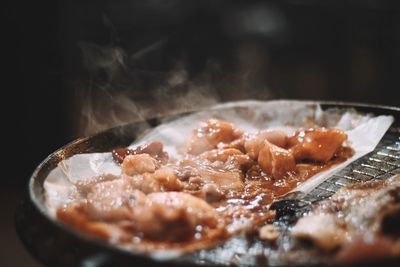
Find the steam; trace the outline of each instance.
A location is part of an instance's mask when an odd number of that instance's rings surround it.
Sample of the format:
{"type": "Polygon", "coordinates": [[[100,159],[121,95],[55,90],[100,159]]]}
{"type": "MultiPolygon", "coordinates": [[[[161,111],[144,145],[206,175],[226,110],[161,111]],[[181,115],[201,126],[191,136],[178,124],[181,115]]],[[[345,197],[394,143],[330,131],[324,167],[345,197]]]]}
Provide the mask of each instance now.
{"type": "MultiPolygon", "coordinates": [[[[220,102],[248,99],[267,100],[273,97],[268,87],[268,76],[271,72],[271,65],[269,61],[269,52],[266,47],[250,40],[246,39],[237,42],[229,49],[229,60],[223,61],[210,56],[193,69],[193,53],[180,48],[173,50],[177,40],[171,42],[170,37],[164,37],[139,49],[132,51],[117,45],[118,40],[116,31],[110,20],[105,17],[104,22],[113,37],[109,45],[104,45],[82,42],[79,45],[83,70],[74,85],[78,92],[79,105],[81,112],[81,119],[78,127],[78,135],[89,135],[111,127],[136,121],[142,121],[149,118],[202,109],[220,102]],[[170,54],[171,49],[175,52],[170,54]]],[[[240,35],[253,34],[258,34],[265,38],[276,35],[284,31],[285,22],[278,10],[268,5],[251,7],[246,12],[241,8],[234,8],[226,13],[227,19],[222,21],[222,25],[232,40],[238,40],[240,35]],[[234,27],[225,21],[234,21],[243,27],[234,27]],[[260,32],[248,32],[260,28],[260,32]]],[[[201,50],[201,46],[195,48],[201,50]]]]}
{"type": "Polygon", "coordinates": [[[115,126],[159,116],[197,110],[214,104],[221,101],[215,87],[209,86],[214,82],[213,72],[211,64],[204,71],[194,78],[190,78],[185,63],[181,61],[175,64],[171,70],[164,72],[136,70],[127,66],[128,55],[120,48],[102,47],[91,44],[81,44],[81,49],[84,56],[84,65],[88,72],[88,80],[80,86],[84,89],[80,91],[82,117],[80,125],[80,134],[87,135],[115,126]]]}

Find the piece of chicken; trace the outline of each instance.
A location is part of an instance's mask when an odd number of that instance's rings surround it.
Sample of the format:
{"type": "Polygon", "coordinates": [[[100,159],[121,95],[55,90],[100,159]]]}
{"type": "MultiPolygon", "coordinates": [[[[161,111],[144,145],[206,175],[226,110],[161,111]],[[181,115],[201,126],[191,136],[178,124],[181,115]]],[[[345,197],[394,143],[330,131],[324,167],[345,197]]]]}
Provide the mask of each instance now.
{"type": "Polygon", "coordinates": [[[253,162],[247,154],[243,154],[240,150],[232,148],[229,148],[225,149],[215,149],[204,152],[197,157],[201,159],[206,159],[211,162],[219,161],[222,162],[229,164],[230,163],[236,163],[239,168],[242,169],[248,169],[253,163],[253,162]]]}
{"type": "Polygon", "coordinates": [[[202,123],[201,123],[200,127],[193,132],[191,137],[188,143],[188,153],[195,155],[197,155],[209,150],[216,148],[220,144],[227,144],[232,142],[242,137],[243,133],[242,131],[235,128],[234,124],[227,122],[215,119],[211,119],[207,121],[202,123]]]}
{"type": "Polygon", "coordinates": [[[117,163],[121,164],[125,158],[129,155],[147,154],[157,160],[160,164],[164,164],[168,162],[169,157],[167,153],[167,152],[164,151],[162,142],[157,141],[153,141],[153,142],[132,148],[118,148],[113,150],[112,152],[113,158],[117,163]]]}
{"type": "Polygon", "coordinates": [[[320,162],[326,162],[330,160],[335,154],[342,145],[347,138],[347,134],[343,131],[338,129],[332,128],[309,128],[309,129],[296,132],[293,136],[289,137],[288,146],[296,161],[308,160],[320,162]]]}
{"type": "Polygon", "coordinates": [[[244,147],[246,152],[251,158],[256,160],[258,157],[259,152],[264,145],[264,141],[266,140],[270,142],[270,143],[282,148],[285,148],[287,144],[288,138],[287,134],[284,132],[280,130],[274,129],[270,129],[272,130],[263,130],[256,133],[247,137],[244,143],[244,147]]]}
{"type": "Polygon", "coordinates": [[[331,250],[336,248],[340,245],[346,240],[346,234],[345,230],[340,225],[335,215],[333,214],[320,214],[316,215],[312,215],[301,218],[293,228],[291,233],[296,238],[312,240],[317,246],[325,250],[331,250]]]}
{"type": "Polygon", "coordinates": [[[110,221],[127,220],[132,219],[131,210],[132,200],[138,201],[142,201],[145,199],[145,195],[140,191],[134,188],[129,180],[120,178],[110,181],[99,182],[92,185],[90,189],[86,188],[87,193],[85,199],[81,201],[80,207],[84,210],[89,217],[94,220],[110,221]]]}
{"type": "MultiPolygon", "coordinates": [[[[244,154],[227,156],[226,154],[221,154],[221,159],[227,160],[225,162],[218,160],[214,161],[210,161],[206,159],[194,157],[189,157],[179,162],[176,168],[179,179],[185,181],[185,189],[195,194],[200,197],[204,197],[209,193],[216,193],[216,198],[221,198],[221,197],[242,192],[244,187],[243,176],[240,163],[233,156],[246,156],[244,154]]],[[[211,154],[207,155],[203,155],[204,157],[209,156],[212,158],[215,156],[211,154]]]]}
{"type": "Polygon", "coordinates": [[[266,140],[265,140],[262,148],[260,149],[258,157],[258,162],[262,170],[268,175],[270,175],[275,178],[282,178],[289,173],[296,171],[296,163],[294,158],[292,154],[287,150],[279,147],[273,144],[266,140]]]}
{"type": "Polygon", "coordinates": [[[121,165],[122,169],[125,179],[129,179],[132,183],[133,187],[142,191],[145,193],[171,191],[178,191],[182,189],[182,185],[180,181],[175,174],[174,170],[170,167],[166,166],[159,167],[159,162],[148,154],[144,153],[144,154],[129,155],[125,157],[121,165]]]}
{"type": "MultiPolygon", "coordinates": [[[[209,231],[219,231],[223,233],[223,220],[219,219],[218,215],[214,208],[212,207],[203,200],[182,192],[159,192],[146,195],[138,190],[127,190],[118,183],[118,186],[112,186],[108,183],[99,186],[102,188],[94,188],[92,194],[89,194],[87,199],[83,200],[79,203],[75,203],[63,209],[58,210],[58,218],[70,225],[77,228],[84,228],[87,232],[97,236],[106,237],[111,236],[113,233],[107,233],[107,229],[112,230],[110,227],[103,227],[106,225],[110,226],[113,223],[121,228],[112,232],[123,230],[126,234],[130,233],[133,235],[143,237],[147,239],[175,242],[185,241],[193,239],[197,233],[206,237],[209,231]]],[[[122,178],[119,182],[123,182],[122,178]]]]}
{"type": "Polygon", "coordinates": [[[207,230],[220,227],[217,213],[213,207],[203,200],[186,193],[180,192],[167,192],[163,193],[153,193],[148,195],[146,204],[141,206],[135,206],[133,210],[134,218],[134,226],[148,238],[173,241],[183,241],[192,239],[197,232],[206,234],[207,230]]]}
{"type": "Polygon", "coordinates": [[[124,159],[121,165],[123,173],[128,175],[131,176],[139,174],[150,173],[154,173],[156,169],[159,165],[157,161],[147,153],[142,154],[132,155],[127,155],[124,159]]]}

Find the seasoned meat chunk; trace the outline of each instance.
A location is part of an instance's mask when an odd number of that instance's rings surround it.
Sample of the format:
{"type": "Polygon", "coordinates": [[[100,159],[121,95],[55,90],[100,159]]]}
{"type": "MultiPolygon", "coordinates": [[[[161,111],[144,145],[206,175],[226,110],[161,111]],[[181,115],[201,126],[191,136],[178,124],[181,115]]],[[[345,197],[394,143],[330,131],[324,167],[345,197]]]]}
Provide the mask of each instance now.
{"type": "Polygon", "coordinates": [[[279,232],[277,228],[271,224],[266,224],[268,225],[265,225],[259,229],[259,238],[263,240],[271,241],[275,241],[279,236],[279,232]]]}
{"type": "Polygon", "coordinates": [[[163,166],[152,174],[154,180],[155,180],[160,184],[161,190],[162,191],[178,191],[182,189],[182,184],[180,180],[177,177],[173,169],[167,166],[163,166]]]}
{"type": "Polygon", "coordinates": [[[145,154],[130,155],[126,156],[123,161],[122,164],[122,172],[126,174],[131,176],[139,174],[150,173],[154,173],[158,165],[156,160],[148,154],[144,153],[145,154]]]}
{"type": "Polygon", "coordinates": [[[240,138],[236,139],[231,142],[227,143],[219,143],[217,146],[218,149],[235,149],[239,150],[243,152],[245,152],[244,146],[245,140],[245,134],[243,134],[240,138]]]}
{"type": "Polygon", "coordinates": [[[173,169],[166,166],[164,166],[158,169],[153,173],[145,173],[141,175],[135,175],[131,177],[126,177],[126,179],[130,179],[135,188],[140,190],[147,194],[154,192],[177,191],[181,190],[183,186],[181,182],[177,177],[173,169]]]}
{"type": "Polygon", "coordinates": [[[147,237],[157,239],[176,241],[182,241],[193,238],[194,234],[197,232],[207,231],[207,228],[215,228],[219,227],[218,215],[215,210],[203,200],[182,192],[168,192],[164,193],[153,193],[148,195],[146,204],[141,206],[136,206],[134,211],[135,223],[135,227],[147,237]]]}
{"type": "Polygon", "coordinates": [[[332,128],[311,128],[306,130],[298,131],[292,136],[289,138],[288,145],[296,161],[307,160],[322,162],[326,162],[329,161],[343,144],[347,137],[346,133],[341,130],[332,128]]]}
{"type": "MultiPolygon", "coordinates": [[[[195,234],[207,235],[208,231],[218,229],[223,233],[223,220],[220,220],[216,211],[203,200],[182,192],[165,192],[152,193],[147,196],[138,190],[121,191],[121,188],[107,184],[107,189],[99,192],[98,188],[93,190],[93,194],[89,195],[88,199],[58,212],[59,218],[66,222],[73,223],[76,227],[80,227],[79,222],[85,222],[85,229],[95,228],[96,224],[89,225],[89,221],[115,222],[122,226],[125,231],[133,233],[131,234],[142,236],[147,239],[175,242],[185,241],[193,239],[195,234]]],[[[96,228],[92,232],[97,235],[96,228]]],[[[104,227],[100,230],[107,231],[104,227]]]]}
{"type": "Polygon", "coordinates": [[[290,172],[296,171],[296,164],[294,158],[290,152],[284,149],[272,144],[268,141],[264,141],[264,144],[259,153],[258,162],[262,170],[268,175],[270,175],[275,178],[282,178],[290,172]]]}
{"type": "Polygon", "coordinates": [[[223,195],[234,194],[242,191],[244,186],[243,178],[243,174],[238,163],[234,159],[227,157],[227,162],[217,161],[213,162],[197,158],[188,158],[181,161],[177,167],[178,174],[183,180],[187,180],[186,189],[193,191],[201,190],[207,188],[204,186],[211,184],[215,186],[207,189],[207,191],[213,189],[214,192],[222,193],[223,195]]]}
{"type": "Polygon", "coordinates": [[[109,174],[101,174],[103,175],[96,176],[86,180],[80,181],[78,181],[75,185],[75,187],[79,193],[83,196],[85,196],[92,191],[92,189],[96,184],[104,182],[116,180],[120,178],[121,177],[109,174]]]}
{"type": "MultiPolygon", "coordinates": [[[[373,181],[353,184],[342,188],[330,198],[315,205],[309,214],[299,220],[296,225],[292,228],[292,235],[298,238],[311,240],[319,248],[330,251],[334,249],[339,249],[338,254],[338,260],[342,261],[362,260],[352,258],[352,256],[358,256],[360,250],[368,251],[390,242],[397,240],[397,245],[400,245],[398,241],[399,234],[398,225],[400,214],[400,176],[394,176],[387,180],[373,181]]],[[[397,252],[387,250],[383,254],[390,255],[397,252]]],[[[377,250],[376,254],[382,254],[382,250],[377,250]]]]}
{"type": "Polygon", "coordinates": [[[288,138],[287,134],[284,132],[280,130],[262,130],[264,131],[260,131],[253,135],[251,135],[247,138],[246,139],[244,143],[244,147],[247,154],[253,159],[257,159],[258,157],[259,152],[264,145],[264,141],[266,140],[270,142],[270,143],[282,148],[285,148],[287,144],[288,138]]]}
{"type": "Polygon", "coordinates": [[[142,235],[146,238],[156,240],[170,241],[177,242],[192,239],[195,233],[205,231],[209,229],[220,227],[216,211],[204,201],[185,193],[179,192],[159,192],[146,195],[136,190],[128,194],[123,194],[123,198],[115,198],[114,201],[102,201],[103,205],[97,204],[98,198],[92,198],[90,202],[93,206],[83,204],[84,209],[91,219],[102,220],[120,220],[124,219],[123,227],[128,231],[142,235]],[[117,217],[112,217],[111,214],[121,214],[117,217]]]}
{"type": "Polygon", "coordinates": [[[319,214],[317,215],[312,215],[301,218],[293,228],[292,231],[292,235],[298,238],[310,239],[319,247],[326,250],[331,250],[337,247],[346,240],[346,234],[345,229],[341,228],[339,223],[335,215],[331,214],[319,214]]]}
{"type": "Polygon", "coordinates": [[[198,156],[201,159],[206,159],[211,162],[219,161],[221,162],[228,163],[226,162],[236,163],[238,167],[242,169],[246,169],[250,167],[253,163],[253,162],[248,155],[244,154],[239,150],[237,149],[230,148],[226,149],[215,149],[208,151],[204,152],[198,156]]]}
{"type": "Polygon", "coordinates": [[[202,123],[199,128],[194,131],[188,143],[188,153],[196,155],[211,149],[217,148],[218,144],[223,143],[229,144],[235,140],[240,139],[243,134],[243,132],[235,128],[235,126],[231,123],[214,119],[211,119],[202,123]]]}
{"type": "Polygon", "coordinates": [[[216,185],[220,191],[227,193],[232,192],[232,193],[237,192],[241,192],[243,189],[242,173],[239,171],[220,171],[208,169],[204,168],[205,169],[200,170],[199,175],[203,180],[205,184],[211,183],[216,185]]]}
{"type": "Polygon", "coordinates": [[[127,148],[118,148],[113,150],[112,152],[113,158],[117,163],[121,164],[125,158],[129,155],[146,154],[148,154],[155,159],[161,164],[166,164],[169,158],[168,154],[163,150],[163,145],[161,142],[157,141],[153,141],[153,142],[140,146],[137,147],[133,149],[127,148]]]}
{"type": "Polygon", "coordinates": [[[117,179],[116,180],[100,182],[96,184],[93,184],[89,192],[86,197],[85,201],[82,201],[80,205],[86,212],[91,219],[96,220],[114,221],[123,220],[130,220],[132,217],[131,212],[132,198],[136,201],[145,197],[145,195],[140,191],[135,189],[127,179],[117,179]]]}
{"type": "Polygon", "coordinates": [[[220,188],[216,185],[212,183],[208,183],[202,187],[201,193],[203,194],[202,197],[203,198],[209,203],[221,200],[224,196],[223,192],[221,192],[220,188]]]}

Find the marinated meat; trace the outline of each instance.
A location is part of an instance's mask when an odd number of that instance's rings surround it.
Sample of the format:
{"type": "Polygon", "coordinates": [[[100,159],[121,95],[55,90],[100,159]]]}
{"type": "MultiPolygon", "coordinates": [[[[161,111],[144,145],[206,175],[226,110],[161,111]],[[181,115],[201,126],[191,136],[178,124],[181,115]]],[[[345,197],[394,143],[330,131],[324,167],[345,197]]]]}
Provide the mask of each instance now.
{"type": "Polygon", "coordinates": [[[139,190],[126,190],[122,191],[117,189],[126,182],[121,179],[118,182],[117,187],[109,184],[100,185],[104,189],[99,192],[98,187],[93,189],[93,193],[89,195],[86,200],[74,205],[73,212],[67,210],[59,212],[59,216],[64,221],[69,222],[76,221],[78,217],[82,221],[88,221],[117,222],[125,232],[125,236],[129,234],[152,240],[160,240],[174,242],[180,242],[189,240],[203,235],[206,238],[208,231],[217,229],[223,234],[223,220],[219,219],[217,212],[208,204],[203,200],[182,192],[161,192],[148,194],[147,196],[139,190]]]}
{"type": "Polygon", "coordinates": [[[208,229],[220,228],[222,231],[222,224],[215,209],[204,201],[189,194],[180,192],[170,192],[166,193],[153,193],[148,195],[148,204],[144,206],[142,211],[135,211],[138,216],[139,224],[133,223],[136,228],[138,224],[140,231],[153,238],[175,241],[185,240],[195,238],[195,234],[206,234],[208,229]],[[149,214],[148,218],[143,217],[144,214],[149,214]]]}
{"type": "Polygon", "coordinates": [[[143,192],[135,189],[132,185],[129,180],[120,178],[110,181],[105,181],[96,183],[92,185],[85,195],[85,197],[80,199],[80,209],[85,211],[89,218],[93,220],[101,220],[110,221],[129,220],[131,217],[131,199],[140,199],[141,196],[144,196],[143,192]]]}
{"type": "Polygon", "coordinates": [[[236,129],[234,125],[231,123],[214,119],[211,119],[201,124],[199,128],[194,131],[188,143],[188,147],[187,151],[191,154],[196,155],[215,148],[220,144],[229,144],[236,140],[240,139],[244,133],[240,130],[236,129]]]}
{"type": "Polygon", "coordinates": [[[221,192],[225,195],[240,193],[243,189],[244,185],[243,178],[243,174],[240,168],[240,164],[235,157],[230,156],[225,158],[226,161],[213,161],[203,160],[200,158],[194,159],[189,158],[179,162],[177,169],[180,177],[185,180],[187,180],[187,188],[192,191],[201,190],[204,186],[212,184],[218,192],[221,192]]]}
{"type": "Polygon", "coordinates": [[[335,154],[343,144],[343,142],[347,139],[347,135],[341,130],[332,128],[312,128],[304,130],[298,131],[288,139],[288,146],[296,161],[308,160],[312,161],[323,162],[328,162],[335,154]]]}
{"type": "Polygon", "coordinates": [[[105,174],[93,177],[92,177],[89,179],[84,180],[76,183],[75,186],[77,190],[80,194],[84,196],[90,192],[91,192],[93,186],[94,186],[97,184],[102,182],[115,180],[119,178],[119,176],[117,176],[109,174],[105,174]]]}
{"type": "Polygon", "coordinates": [[[284,148],[286,148],[288,140],[288,137],[286,133],[280,130],[273,129],[275,130],[266,130],[260,131],[255,134],[251,135],[247,137],[244,143],[244,147],[246,151],[246,152],[252,159],[256,160],[258,157],[259,152],[262,148],[264,145],[264,141],[266,140],[272,144],[279,147],[284,148]]]}
{"type": "MultiPolygon", "coordinates": [[[[354,184],[341,189],[329,199],[322,202],[315,206],[311,213],[299,220],[292,230],[292,235],[301,239],[309,239],[318,247],[324,250],[332,250],[336,247],[337,259],[341,261],[359,261],[364,259],[355,256],[360,255],[359,250],[369,251],[380,246],[379,244],[387,245],[391,244],[392,248],[399,248],[384,251],[378,250],[370,256],[400,256],[400,237],[398,227],[400,220],[400,176],[395,176],[387,180],[367,182],[354,184]]],[[[370,258],[366,255],[365,259],[370,258]]]]}
{"type": "Polygon", "coordinates": [[[258,159],[258,163],[263,171],[268,175],[270,175],[275,178],[279,178],[283,177],[296,170],[296,163],[294,158],[292,154],[287,150],[279,147],[270,143],[269,141],[265,140],[263,146],[259,152],[258,159]]]}
{"type": "Polygon", "coordinates": [[[123,173],[124,173],[131,176],[138,174],[150,173],[154,173],[158,165],[156,160],[148,154],[144,153],[143,154],[129,155],[127,155],[124,159],[122,163],[122,169],[123,173]]]}
{"type": "Polygon", "coordinates": [[[141,175],[134,175],[129,177],[128,175],[127,179],[130,179],[132,184],[133,184],[134,188],[138,189],[145,193],[159,192],[172,191],[179,191],[183,186],[181,182],[176,175],[173,169],[167,166],[164,166],[153,172],[155,173],[144,173],[141,175]]]}
{"type": "MultiPolygon", "coordinates": [[[[171,160],[160,142],[154,142],[134,148],[118,148],[113,151],[113,158],[121,166],[121,175],[115,176],[106,174],[77,183],[75,199],[58,210],[57,215],[63,222],[79,230],[92,235],[128,245],[137,250],[147,252],[157,249],[173,248],[182,251],[191,251],[209,246],[240,232],[253,231],[262,226],[259,233],[264,240],[274,241],[279,234],[271,225],[263,226],[274,218],[274,212],[268,209],[274,199],[287,193],[300,183],[316,173],[345,160],[351,155],[351,149],[345,149],[343,143],[347,136],[339,130],[323,129],[312,129],[300,131],[290,138],[284,132],[277,130],[263,130],[253,134],[243,132],[231,123],[214,119],[202,123],[193,133],[188,142],[187,154],[171,160]]],[[[329,216],[318,221],[321,226],[331,223],[332,227],[323,229],[325,233],[320,240],[320,244],[328,249],[337,245],[342,241],[332,246],[332,229],[336,229],[336,221],[329,221],[329,216]]],[[[306,237],[315,233],[306,230],[315,226],[306,222],[305,226],[300,224],[297,228],[306,237]]]]}
{"type": "Polygon", "coordinates": [[[163,146],[162,142],[154,141],[150,143],[145,145],[136,147],[135,149],[121,148],[120,148],[113,150],[112,154],[115,161],[121,164],[125,158],[126,156],[131,155],[143,154],[144,153],[148,154],[154,158],[162,164],[165,164],[168,160],[168,154],[163,150],[163,146]]]}
{"type": "Polygon", "coordinates": [[[346,234],[345,229],[342,228],[337,218],[334,214],[321,214],[317,215],[310,215],[300,219],[298,223],[293,227],[292,232],[293,236],[298,238],[309,239],[313,240],[316,245],[321,248],[325,250],[331,250],[336,248],[343,243],[346,239],[346,234]]]}
{"type": "Polygon", "coordinates": [[[215,149],[204,152],[198,156],[201,159],[206,159],[211,162],[215,162],[218,161],[223,162],[229,164],[233,164],[239,168],[243,170],[245,170],[252,166],[253,162],[248,155],[241,152],[240,150],[232,148],[227,148],[229,149],[215,149]]]}
{"type": "Polygon", "coordinates": [[[277,228],[271,224],[267,224],[259,229],[259,235],[260,239],[268,241],[275,241],[279,236],[279,232],[277,228]]]}

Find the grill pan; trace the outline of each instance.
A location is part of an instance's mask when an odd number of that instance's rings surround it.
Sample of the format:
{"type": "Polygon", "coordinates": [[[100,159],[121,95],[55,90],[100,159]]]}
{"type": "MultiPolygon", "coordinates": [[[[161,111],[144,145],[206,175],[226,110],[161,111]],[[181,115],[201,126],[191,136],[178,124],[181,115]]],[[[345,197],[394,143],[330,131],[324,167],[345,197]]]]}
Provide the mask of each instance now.
{"type": "MultiPolygon", "coordinates": [[[[73,155],[81,153],[106,152],[114,148],[128,145],[147,129],[187,114],[183,114],[150,119],[146,121],[136,122],[116,127],[102,132],[90,137],[79,139],[61,148],[50,155],[36,168],[29,181],[25,196],[20,202],[15,215],[15,225],[19,237],[29,252],[40,262],[47,266],[80,266],[84,267],[107,266],[228,266],[232,265],[255,266],[288,266],[284,262],[267,260],[263,253],[266,248],[266,244],[259,240],[240,235],[215,248],[183,256],[178,259],[166,261],[157,261],[145,255],[122,250],[106,242],[75,231],[47,215],[44,203],[44,193],[43,182],[51,170],[56,167],[59,162],[73,155]],[[237,260],[227,262],[228,257],[237,260]]],[[[274,203],[271,208],[276,209],[277,213],[276,225],[282,229],[284,234],[288,226],[299,218],[311,205],[332,195],[341,187],[355,182],[386,179],[396,174],[400,174],[400,108],[353,103],[331,102],[309,102],[311,104],[320,104],[322,109],[331,108],[353,108],[361,113],[371,113],[375,115],[394,115],[395,122],[384,136],[374,151],[357,160],[331,177],[306,195],[293,194],[274,203]]],[[[377,264],[399,264],[398,259],[388,259],[384,262],[370,262],[361,266],[369,266],[377,264]]]]}

